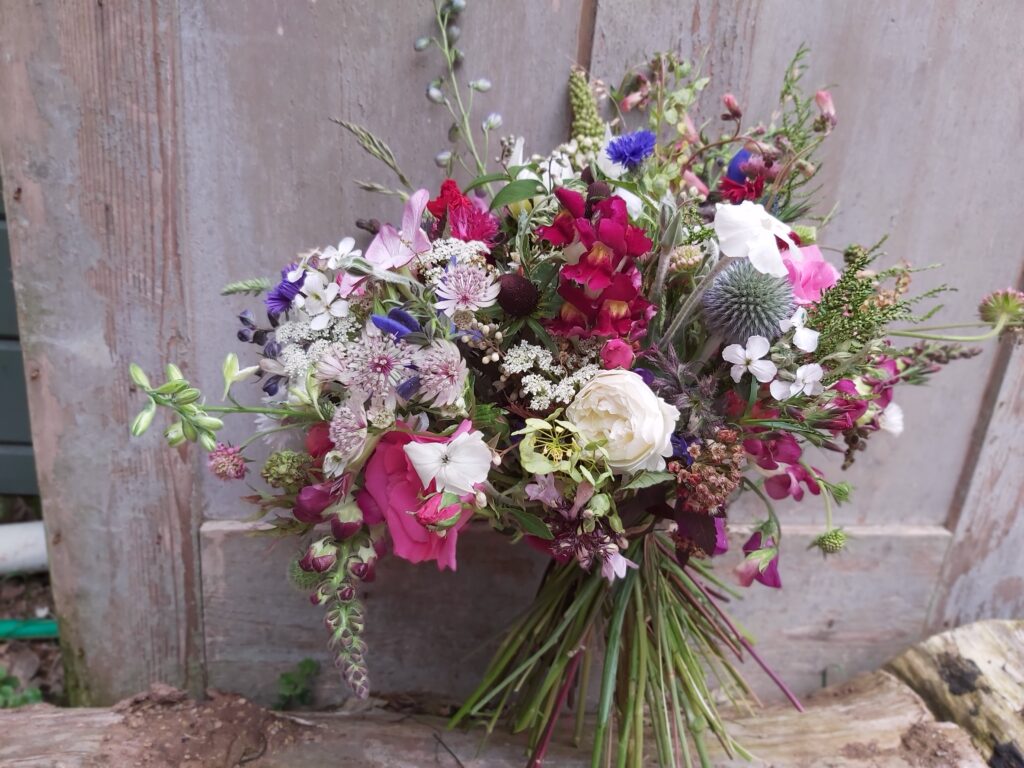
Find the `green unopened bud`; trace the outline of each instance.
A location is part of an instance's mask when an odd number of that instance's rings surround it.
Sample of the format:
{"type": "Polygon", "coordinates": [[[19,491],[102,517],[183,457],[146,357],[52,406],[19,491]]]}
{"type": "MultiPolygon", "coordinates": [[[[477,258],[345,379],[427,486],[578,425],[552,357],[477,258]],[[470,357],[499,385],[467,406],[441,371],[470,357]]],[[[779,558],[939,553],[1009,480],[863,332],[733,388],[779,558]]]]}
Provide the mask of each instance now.
{"type": "Polygon", "coordinates": [[[825,532],[812,541],[811,546],[819,549],[825,554],[836,554],[843,550],[849,537],[842,528],[837,528],[825,532]]]}
{"type": "Polygon", "coordinates": [[[428,48],[431,42],[430,37],[423,36],[416,39],[414,43],[414,50],[418,52],[422,52],[428,48]]]}
{"type": "Polygon", "coordinates": [[[163,395],[174,395],[188,388],[188,382],[180,378],[170,380],[155,389],[154,392],[163,395]]]}
{"type": "Polygon", "coordinates": [[[428,85],[426,92],[426,96],[432,103],[440,104],[444,102],[444,93],[436,84],[432,83],[428,85]]]}
{"type": "Polygon", "coordinates": [[[283,450],[272,453],[267,459],[261,471],[261,476],[271,487],[293,492],[306,484],[312,459],[308,454],[290,450],[283,450]]]}
{"type": "Polygon", "coordinates": [[[201,396],[201,391],[195,388],[187,387],[172,395],[173,402],[178,405],[185,405],[196,402],[201,396]]]}
{"type": "Polygon", "coordinates": [[[141,412],[136,416],[131,425],[131,434],[136,437],[142,436],[152,423],[156,410],[156,404],[151,398],[141,412]]]}
{"type": "Polygon", "coordinates": [[[500,128],[503,123],[503,119],[501,115],[497,113],[490,113],[482,122],[482,130],[486,132],[500,128]]]}
{"type": "Polygon", "coordinates": [[[165,368],[166,377],[169,381],[183,379],[184,377],[180,369],[175,364],[167,364],[165,368]]]}
{"type": "Polygon", "coordinates": [[[465,11],[467,5],[466,0],[450,0],[449,5],[450,8],[453,13],[460,13],[465,11]]]}
{"type": "Polygon", "coordinates": [[[451,42],[457,41],[461,36],[461,31],[460,27],[454,24],[448,26],[446,31],[448,40],[451,42]]]}
{"type": "Polygon", "coordinates": [[[183,433],[182,422],[175,422],[168,427],[164,432],[164,436],[169,446],[174,447],[185,441],[185,437],[183,433]]]}
{"type": "Polygon", "coordinates": [[[130,375],[135,384],[145,389],[149,389],[151,387],[149,379],[141,367],[133,363],[129,367],[130,375]]]}
{"type": "Polygon", "coordinates": [[[218,418],[206,415],[193,419],[196,426],[202,429],[213,432],[222,429],[224,425],[222,420],[218,418]]]}
{"type": "Polygon", "coordinates": [[[1024,292],[1011,288],[996,291],[985,297],[979,306],[979,315],[983,321],[994,326],[1001,322],[1004,326],[1018,326],[1024,324],[1024,292]]]}
{"type": "Polygon", "coordinates": [[[486,92],[490,90],[492,86],[492,84],[490,80],[486,78],[479,78],[469,82],[469,87],[474,90],[480,92],[486,92]]]}
{"type": "Polygon", "coordinates": [[[435,165],[441,168],[445,168],[450,164],[453,155],[450,150],[443,150],[436,155],[434,159],[435,165]]]}
{"type": "Polygon", "coordinates": [[[182,431],[185,438],[186,439],[191,442],[195,442],[198,437],[198,433],[194,425],[189,421],[182,421],[182,431]]]}
{"type": "Polygon", "coordinates": [[[214,435],[212,433],[205,431],[201,431],[198,435],[198,441],[202,448],[208,452],[214,451],[217,447],[217,442],[214,435]]]}

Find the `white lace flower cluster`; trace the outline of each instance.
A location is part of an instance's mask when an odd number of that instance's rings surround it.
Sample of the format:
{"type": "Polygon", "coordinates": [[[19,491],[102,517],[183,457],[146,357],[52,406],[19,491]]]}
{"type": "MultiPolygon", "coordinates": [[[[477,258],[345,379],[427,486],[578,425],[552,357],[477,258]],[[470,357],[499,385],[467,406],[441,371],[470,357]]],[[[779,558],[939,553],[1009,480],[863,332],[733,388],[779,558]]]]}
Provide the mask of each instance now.
{"type": "Polygon", "coordinates": [[[341,318],[337,318],[333,324],[323,329],[314,329],[307,320],[293,320],[280,324],[275,331],[275,339],[281,348],[277,361],[283,369],[275,372],[287,375],[292,384],[305,381],[307,375],[335,343],[348,341],[358,335],[361,327],[357,318],[350,315],[341,318]]]}
{"type": "Polygon", "coordinates": [[[572,401],[578,391],[600,371],[600,366],[596,363],[599,354],[597,345],[591,342],[582,342],[577,350],[567,356],[563,363],[557,362],[547,348],[522,341],[506,353],[501,366],[502,378],[519,377],[520,387],[524,397],[529,396],[526,406],[533,410],[542,411],[554,406],[567,404],[572,401]]]}
{"type": "Polygon", "coordinates": [[[454,264],[470,264],[482,267],[486,265],[487,246],[479,241],[464,241],[452,238],[444,238],[434,242],[430,250],[418,255],[414,262],[416,272],[421,281],[429,287],[435,287],[448,268],[454,264]]]}

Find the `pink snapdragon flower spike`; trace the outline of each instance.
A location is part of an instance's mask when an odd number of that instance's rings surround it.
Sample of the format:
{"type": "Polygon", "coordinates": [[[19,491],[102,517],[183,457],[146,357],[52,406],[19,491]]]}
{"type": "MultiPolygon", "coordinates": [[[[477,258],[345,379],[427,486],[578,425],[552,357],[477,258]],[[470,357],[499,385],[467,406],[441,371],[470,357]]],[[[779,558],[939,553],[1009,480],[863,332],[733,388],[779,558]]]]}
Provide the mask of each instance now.
{"type": "Polygon", "coordinates": [[[819,302],[823,292],[835,285],[841,274],[832,264],[825,260],[818,246],[790,248],[782,253],[782,261],[793,290],[794,297],[797,303],[805,306],[819,302]]]}
{"type": "Polygon", "coordinates": [[[403,212],[401,232],[389,224],[384,224],[366,251],[365,257],[367,261],[383,270],[394,270],[405,266],[417,256],[430,250],[431,246],[427,235],[420,226],[423,214],[429,199],[429,191],[422,189],[412,194],[407,201],[403,212]]]}
{"type": "Polygon", "coordinates": [[[744,545],[742,550],[747,556],[737,567],[735,572],[741,586],[748,587],[755,581],[772,588],[782,588],[778,566],[779,554],[772,537],[764,537],[760,531],[755,531],[744,545]]]}

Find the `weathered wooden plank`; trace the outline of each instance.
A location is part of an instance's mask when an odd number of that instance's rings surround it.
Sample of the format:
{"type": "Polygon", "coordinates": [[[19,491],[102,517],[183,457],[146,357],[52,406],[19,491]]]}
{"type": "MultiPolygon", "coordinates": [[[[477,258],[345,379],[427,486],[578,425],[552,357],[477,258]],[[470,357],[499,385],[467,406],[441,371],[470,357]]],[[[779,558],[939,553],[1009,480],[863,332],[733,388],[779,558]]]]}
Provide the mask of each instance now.
{"type": "MultiPolygon", "coordinates": [[[[483,741],[482,730],[447,731],[443,720],[376,710],[358,713],[301,713],[301,718],[287,718],[256,709],[251,703],[218,693],[206,702],[187,702],[173,691],[158,689],[112,710],[59,710],[43,705],[0,715],[0,729],[18,735],[0,746],[0,759],[5,765],[76,768],[144,763],[155,768],[184,765],[234,765],[241,758],[257,768],[302,768],[328,765],[343,768],[421,768],[426,765],[466,768],[521,768],[526,758],[524,739],[499,730],[483,741]]],[[[984,764],[965,733],[952,723],[936,723],[917,696],[886,672],[875,672],[820,694],[804,716],[787,707],[776,706],[731,722],[732,731],[755,756],[754,761],[730,760],[712,743],[712,758],[718,767],[854,768],[981,768],[984,764]]],[[[555,735],[544,765],[573,768],[591,765],[587,749],[572,749],[565,729],[555,735]]]]}
{"type": "Polygon", "coordinates": [[[1024,415],[1024,349],[1018,346],[1012,350],[972,473],[963,480],[968,483],[961,511],[956,523],[953,543],[944,566],[929,624],[934,629],[947,628],[981,618],[1012,618],[1024,615],[1024,561],[1020,556],[1024,543],[1024,443],[1021,439],[1021,425],[1024,415]]]}
{"type": "MultiPolygon", "coordinates": [[[[1024,4],[968,0],[932,2],[925,14],[916,0],[877,3],[782,0],[758,2],[603,0],[599,3],[592,68],[597,77],[617,78],[623,67],[642,61],[646,52],[674,49],[696,59],[705,54],[704,69],[713,79],[699,112],[718,133],[721,94],[732,90],[749,119],[767,118],[774,107],[786,65],[801,41],[811,46],[808,90],[832,84],[840,123],[825,145],[822,175],[824,208],[838,200],[839,212],[824,233],[824,243],[841,248],[851,241],[872,243],[889,232],[886,248],[894,261],[903,258],[919,265],[945,261],[945,269],[916,277],[915,289],[946,281],[960,290],[945,297],[945,318],[973,320],[977,300],[990,289],[1015,283],[1022,267],[1014,196],[993,194],[1005,177],[1004,168],[1024,164],[1024,145],[1008,139],[1007,127],[1024,124],[1024,61],[1014,55],[1024,18],[1024,4]]],[[[896,393],[906,412],[907,431],[898,439],[879,434],[848,476],[857,488],[852,502],[838,512],[843,523],[945,523],[956,490],[994,354],[989,348],[981,359],[953,365],[925,389],[896,393]]],[[[805,503],[785,505],[785,520],[820,521],[820,506],[805,503]]]]}
{"type": "Polygon", "coordinates": [[[0,7],[0,99],[5,106],[0,132],[6,206],[40,484],[47,527],[52,576],[73,702],[109,702],[156,679],[200,688],[201,637],[191,452],[170,452],[157,440],[129,444],[126,425],[140,403],[125,372],[131,359],[152,370],[170,357],[191,368],[191,262],[181,252],[180,165],[181,161],[179,48],[176,3],[98,3],[81,1],[57,4],[15,3],[0,7]]]}
{"type": "MultiPolygon", "coordinates": [[[[825,561],[805,547],[820,530],[795,526],[786,531],[782,561],[783,590],[774,592],[758,586],[729,609],[757,639],[759,652],[794,689],[805,693],[873,668],[916,641],[950,535],[940,527],[866,527],[853,529],[849,553],[825,561]]],[[[372,690],[378,694],[425,693],[457,698],[471,691],[501,634],[532,597],[542,573],[544,560],[524,545],[512,547],[484,526],[472,527],[459,538],[459,572],[452,574],[390,558],[379,564],[377,581],[368,586],[367,633],[372,690]]],[[[291,545],[250,536],[245,524],[216,521],[202,526],[206,652],[210,686],[241,693],[265,704],[273,700],[277,676],[307,656],[327,662],[321,611],[284,583],[291,545]]],[[[334,703],[348,695],[328,666],[320,678],[319,698],[334,703]]],[[[778,697],[771,683],[752,663],[743,668],[753,686],[769,699],[778,697]]],[[[738,550],[746,534],[740,529],[732,535],[733,553],[721,559],[724,575],[740,558],[738,550]]]]}
{"type": "Polygon", "coordinates": [[[889,663],[886,667],[921,696],[937,717],[959,724],[971,737],[976,747],[991,766],[1016,766],[1024,763],[1024,620],[979,622],[934,636],[907,651],[889,663]]]}

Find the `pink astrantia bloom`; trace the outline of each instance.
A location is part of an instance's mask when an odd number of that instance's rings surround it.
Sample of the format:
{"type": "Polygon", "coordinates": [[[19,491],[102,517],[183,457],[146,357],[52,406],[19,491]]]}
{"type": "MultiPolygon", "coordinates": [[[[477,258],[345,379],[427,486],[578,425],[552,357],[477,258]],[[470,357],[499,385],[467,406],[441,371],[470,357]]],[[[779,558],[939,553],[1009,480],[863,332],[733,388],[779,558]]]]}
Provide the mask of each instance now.
{"type": "Polygon", "coordinates": [[[823,292],[835,285],[840,275],[839,271],[831,264],[825,260],[818,247],[812,246],[790,248],[782,253],[782,260],[797,303],[805,306],[819,302],[823,292]]]}
{"type": "Polygon", "coordinates": [[[441,299],[434,305],[450,317],[459,311],[472,312],[491,306],[495,303],[500,292],[500,285],[496,279],[483,268],[472,264],[456,264],[445,271],[438,283],[436,290],[437,296],[441,299]]]}
{"type": "Polygon", "coordinates": [[[755,531],[744,545],[743,550],[746,557],[736,568],[736,575],[741,585],[749,587],[755,580],[769,587],[776,588],[782,588],[781,579],[778,568],[779,553],[771,537],[764,537],[760,531],[755,531]]]}
{"type": "Polygon", "coordinates": [[[450,341],[437,339],[417,354],[417,365],[419,381],[418,397],[421,402],[436,407],[450,406],[456,403],[462,395],[468,375],[467,365],[458,347],[450,341]]]}
{"type": "Polygon", "coordinates": [[[355,499],[368,525],[385,523],[392,540],[394,552],[399,557],[414,563],[435,560],[439,569],[456,569],[456,548],[459,532],[472,517],[472,510],[466,507],[455,524],[442,531],[435,531],[417,519],[416,512],[420,510],[422,519],[430,510],[423,510],[423,496],[437,494],[432,484],[426,489],[404,449],[409,444],[448,441],[446,437],[395,431],[386,434],[381,438],[364,470],[364,486],[355,499]]]}
{"type": "Polygon", "coordinates": [[[401,232],[389,224],[384,224],[366,251],[365,257],[368,262],[384,270],[395,270],[404,266],[417,256],[430,250],[431,246],[426,233],[421,229],[420,224],[429,196],[427,190],[421,189],[411,195],[404,207],[401,232]]]}

